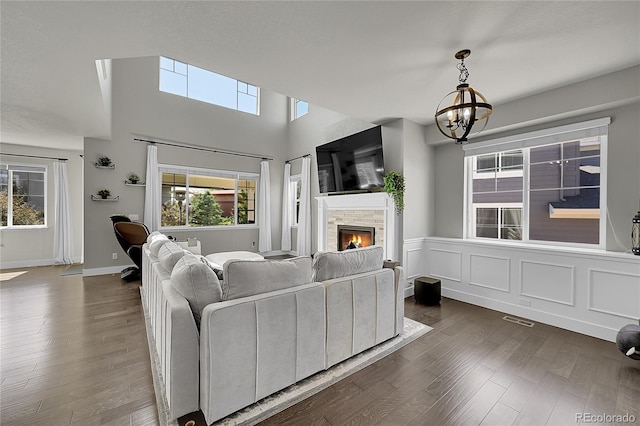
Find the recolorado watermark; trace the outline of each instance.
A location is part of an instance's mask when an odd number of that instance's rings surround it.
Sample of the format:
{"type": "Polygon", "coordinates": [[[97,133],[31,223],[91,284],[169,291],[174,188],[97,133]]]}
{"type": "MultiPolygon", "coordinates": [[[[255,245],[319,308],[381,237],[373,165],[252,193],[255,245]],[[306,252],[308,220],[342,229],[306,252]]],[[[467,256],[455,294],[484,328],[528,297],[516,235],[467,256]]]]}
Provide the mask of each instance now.
{"type": "Polygon", "coordinates": [[[635,423],[636,419],[635,415],[629,414],[605,414],[583,413],[576,413],[575,418],[576,423],[580,422],[585,423],[631,423],[635,423]]]}

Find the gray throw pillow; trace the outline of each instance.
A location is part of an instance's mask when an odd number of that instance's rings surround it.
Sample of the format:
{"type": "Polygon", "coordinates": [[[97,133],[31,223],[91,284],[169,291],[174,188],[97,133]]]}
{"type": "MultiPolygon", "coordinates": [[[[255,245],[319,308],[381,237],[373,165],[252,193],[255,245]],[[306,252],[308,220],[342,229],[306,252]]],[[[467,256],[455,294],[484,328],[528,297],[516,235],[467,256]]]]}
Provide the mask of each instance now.
{"type": "Polygon", "coordinates": [[[235,259],[229,260],[224,264],[224,280],[222,284],[223,300],[230,300],[284,289],[300,285],[311,283],[311,257],[305,256],[282,260],[239,260],[235,259]]]}
{"type": "Polygon", "coordinates": [[[171,274],[171,283],[175,290],[183,296],[188,302],[193,314],[196,324],[199,329],[202,310],[208,305],[222,300],[222,292],[219,281],[214,273],[209,266],[202,261],[200,257],[186,253],[175,265],[171,274]]]}
{"type": "Polygon", "coordinates": [[[370,246],[363,248],[340,251],[341,252],[319,252],[314,255],[313,264],[313,281],[323,281],[372,271],[382,269],[383,265],[383,247],[370,246]]]}
{"type": "Polygon", "coordinates": [[[177,244],[173,242],[169,241],[161,246],[158,252],[158,260],[163,268],[170,273],[172,271],[177,261],[185,255],[185,251],[182,247],[177,244]]]}

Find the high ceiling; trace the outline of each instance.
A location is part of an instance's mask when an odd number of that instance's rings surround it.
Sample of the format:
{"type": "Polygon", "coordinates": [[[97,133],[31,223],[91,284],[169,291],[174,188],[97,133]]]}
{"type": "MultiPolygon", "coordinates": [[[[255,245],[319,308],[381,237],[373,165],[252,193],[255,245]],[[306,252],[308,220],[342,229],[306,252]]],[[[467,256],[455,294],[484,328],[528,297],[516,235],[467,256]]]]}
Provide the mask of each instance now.
{"type": "Polygon", "coordinates": [[[110,138],[109,116],[105,111],[95,63],[98,59],[164,55],[367,121],[380,123],[399,116],[424,124],[431,122],[439,100],[459,83],[454,52],[467,47],[473,54],[465,61],[470,73],[469,82],[495,104],[640,64],[640,1],[585,1],[529,2],[509,1],[465,1],[241,2],[186,1],[174,2],[145,1],[13,2],[3,0],[0,5],[1,21],[1,142],[81,150],[83,137],[110,138]]]}

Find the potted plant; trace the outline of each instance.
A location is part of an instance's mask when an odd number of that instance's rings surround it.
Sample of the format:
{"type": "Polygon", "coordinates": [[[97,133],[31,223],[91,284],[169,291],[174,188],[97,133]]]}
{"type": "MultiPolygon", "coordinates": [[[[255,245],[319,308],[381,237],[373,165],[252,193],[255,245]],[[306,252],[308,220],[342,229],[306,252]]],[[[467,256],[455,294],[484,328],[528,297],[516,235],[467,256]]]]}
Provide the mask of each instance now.
{"type": "Polygon", "coordinates": [[[109,157],[102,155],[98,157],[97,165],[100,166],[105,167],[109,167],[112,163],[109,157]]]}
{"type": "Polygon", "coordinates": [[[391,170],[384,177],[384,188],[387,193],[391,195],[394,199],[395,209],[397,215],[401,214],[404,208],[404,188],[405,190],[404,178],[402,174],[396,171],[391,170]]]}
{"type": "Polygon", "coordinates": [[[105,188],[101,188],[97,193],[102,199],[107,199],[110,195],[111,194],[109,189],[105,188]]]}
{"type": "Polygon", "coordinates": [[[140,180],[140,177],[135,173],[133,172],[128,175],[128,179],[129,183],[133,184],[137,184],[140,180]]]}

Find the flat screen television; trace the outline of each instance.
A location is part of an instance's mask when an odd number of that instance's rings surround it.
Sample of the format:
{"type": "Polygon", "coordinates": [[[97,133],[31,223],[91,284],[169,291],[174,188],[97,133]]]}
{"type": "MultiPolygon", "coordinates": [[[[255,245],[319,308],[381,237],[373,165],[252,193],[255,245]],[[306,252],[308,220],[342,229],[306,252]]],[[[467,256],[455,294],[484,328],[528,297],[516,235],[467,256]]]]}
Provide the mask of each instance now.
{"type": "Polygon", "coordinates": [[[320,193],[326,193],[331,194],[351,192],[371,192],[380,190],[385,187],[383,179],[385,172],[384,168],[381,126],[378,126],[316,147],[316,156],[318,167],[318,173],[320,193]]]}

